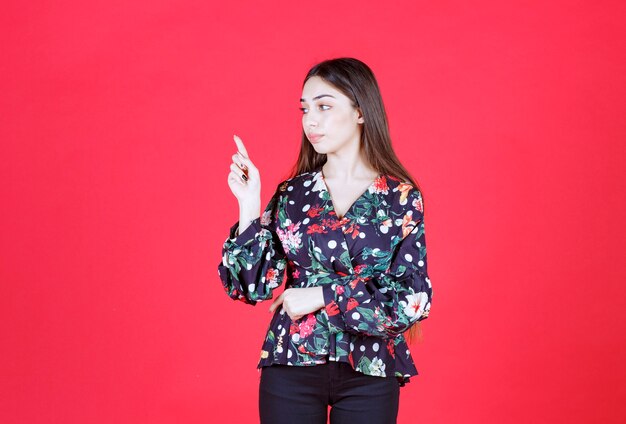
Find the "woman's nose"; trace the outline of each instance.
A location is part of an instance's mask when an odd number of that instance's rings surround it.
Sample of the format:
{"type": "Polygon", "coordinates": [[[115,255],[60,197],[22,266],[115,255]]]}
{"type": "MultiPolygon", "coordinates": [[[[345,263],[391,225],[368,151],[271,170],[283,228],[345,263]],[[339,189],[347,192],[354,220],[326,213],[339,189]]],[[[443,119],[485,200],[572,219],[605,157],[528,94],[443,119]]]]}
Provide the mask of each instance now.
{"type": "Polygon", "coordinates": [[[317,121],[314,116],[313,117],[309,111],[304,117],[304,126],[307,127],[313,128],[317,126],[317,121]]]}

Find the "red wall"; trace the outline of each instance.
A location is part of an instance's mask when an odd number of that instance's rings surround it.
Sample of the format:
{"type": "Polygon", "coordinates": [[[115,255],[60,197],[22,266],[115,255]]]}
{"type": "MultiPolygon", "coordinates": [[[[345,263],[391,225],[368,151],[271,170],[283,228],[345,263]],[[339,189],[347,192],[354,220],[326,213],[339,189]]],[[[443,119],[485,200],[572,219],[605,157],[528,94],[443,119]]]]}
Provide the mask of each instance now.
{"type": "Polygon", "coordinates": [[[2,359],[0,366],[0,421],[7,423],[178,423],[257,422],[258,357],[269,317],[269,303],[252,307],[227,299],[217,275],[222,243],[239,213],[226,182],[235,133],[241,136],[263,177],[263,203],[296,159],[301,129],[298,98],[308,67],[329,57],[354,56],[369,64],[380,81],[396,151],[420,183],[425,194],[429,269],[434,291],[432,313],[424,323],[424,342],[412,348],[419,373],[401,392],[399,423],[619,423],[626,413],[626,321],[624,191],[626,64],[623,1],[536,1],[338,2],[222,3],[179,1],[8,2],[0,15],[0,198],[0,304],[2,359]]]}

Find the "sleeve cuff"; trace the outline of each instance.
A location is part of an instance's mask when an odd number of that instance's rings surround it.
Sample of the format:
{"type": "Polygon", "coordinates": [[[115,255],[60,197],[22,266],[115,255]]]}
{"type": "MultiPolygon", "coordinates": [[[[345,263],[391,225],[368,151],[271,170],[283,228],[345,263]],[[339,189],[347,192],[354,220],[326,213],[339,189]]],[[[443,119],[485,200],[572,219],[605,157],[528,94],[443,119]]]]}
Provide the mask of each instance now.
{"type": "Polygon", "coordinates": [[[248,241],[254,238],[255,234],[259,233],[262,229],[260,222],[260,216],[251,221],[250,225],[240,234],[238,233],[239,227],[239,220],[230,228],[228,241],[236,245],[244,245],[248,241]]]}
{"type": "Polygon", "coordinates": [[[332,288],[332,283],[330,284],[326,284],[322,286],[322,290],[324,301],[325,307],[327,307],[332,304],[335,300],[335,292],[332,288]]]}

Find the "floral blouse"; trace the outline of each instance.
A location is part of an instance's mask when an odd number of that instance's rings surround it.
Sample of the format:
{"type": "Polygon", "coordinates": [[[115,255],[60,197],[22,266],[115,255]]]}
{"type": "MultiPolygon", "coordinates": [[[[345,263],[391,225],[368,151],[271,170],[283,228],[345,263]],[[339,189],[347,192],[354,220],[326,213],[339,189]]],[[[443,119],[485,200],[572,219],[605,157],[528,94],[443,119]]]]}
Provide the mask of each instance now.
{"type": "Polygon", "coordinates": [[[395,376],[402,387],[414,375],[418,374],[403,333],[415,323],[428,317],[431,305],[432,287],[427,272],[425,236],[422,195],[417,188],[390,175],[379,175],[352,205],[341,219],[337,216],[320,167],[281,182],[261,216],[257,218],[239,235],[237,222],[230,229],[229,237],[224,241],[218,274],[229,298],[253,305],[273,297],[273,291],[285,281],[285,287],[322,287],[325,307],[293,321],[281,307],[275,310],[262,345],[258,369],[276,363],[298,366],[309,366],[334,361],[349,362],[355,370],[371,376],[388,377],[395,376]]]}

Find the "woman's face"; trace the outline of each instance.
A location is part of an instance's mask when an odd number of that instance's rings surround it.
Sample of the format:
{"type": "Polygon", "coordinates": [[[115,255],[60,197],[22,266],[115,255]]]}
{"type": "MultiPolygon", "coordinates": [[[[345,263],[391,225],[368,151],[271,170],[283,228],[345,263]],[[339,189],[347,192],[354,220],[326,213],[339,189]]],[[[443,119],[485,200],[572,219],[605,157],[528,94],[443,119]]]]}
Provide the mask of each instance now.
{"type": "Polygon", "coordinates": [[[308,139],[316,151],[321,154],[326,154],[338,151],[347,146],[359,146],[361,130],[363,119],[359,110],[353,107],[348,97],[318,76],[314,76],[308,79],[303,87],[301,103],[303,129],[308,139]]]}

